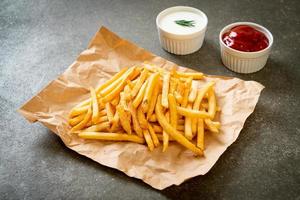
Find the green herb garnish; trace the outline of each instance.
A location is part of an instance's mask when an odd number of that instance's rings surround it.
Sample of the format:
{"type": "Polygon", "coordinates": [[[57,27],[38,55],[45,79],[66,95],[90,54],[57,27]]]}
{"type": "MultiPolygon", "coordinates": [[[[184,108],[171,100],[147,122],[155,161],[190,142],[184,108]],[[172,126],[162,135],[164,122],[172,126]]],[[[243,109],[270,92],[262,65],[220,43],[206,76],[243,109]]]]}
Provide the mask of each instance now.
{"type": "Polygon", "coordinates": [[[187,27],[194,27],[195,25],[195,21],[193,20],[188,21],[186,20],[178,20],[174,21],[176,24],[187,27]]]}

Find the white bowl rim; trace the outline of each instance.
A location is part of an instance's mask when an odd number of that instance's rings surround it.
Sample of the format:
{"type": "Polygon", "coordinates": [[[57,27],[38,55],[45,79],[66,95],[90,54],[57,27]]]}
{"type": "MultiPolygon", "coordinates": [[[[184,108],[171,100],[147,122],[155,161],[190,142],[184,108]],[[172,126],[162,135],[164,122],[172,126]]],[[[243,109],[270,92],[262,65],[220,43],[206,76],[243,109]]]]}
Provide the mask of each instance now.
{"type": "Polygon", "coordinates": [[[188,37],[192,36],[197,35],[202,32],[205,31],[208,23],[208,19],[205,13],[202,11],[196,8],[187,6],[172,6],[174,7],[170,7],[163,10],[157,15],[156,20],[156,24],[158,28],[166,33],[171,35],[174,36],[179,36],[188,37]],[[204,26],[200,29],[197,31],[193,33],[187,34],[175,34],[164,29],[160,26],[159,21],[163,14],[167,13],[168,12],[173,10],[188,10],[196,12],[198,14],[202,15],[202,16],[204,20],[204,26]]]}
{"type": "Polygon", "coordinates": [[[235,22],[230,24],[229,24],[222,29],[219,34],[219,42],[226,48],[231,50],[232,51],[237,53],[251,55],[264,53],[270,50],[273,44],[273,36],[269,30],[263,26],[253,22],[235,22]],[[238,50],[232,48],[227,46],[223,41],[222,38],[223,33],[224,35],[225,30],[229,29],[230,28],[239,25],[248,25],[254,27],[252,28],[257,28],[255,27],[262,29],[264,32],[269,41],[269,43],[268,47],[259,51],[250,52],[246,52],[238,50]]]}

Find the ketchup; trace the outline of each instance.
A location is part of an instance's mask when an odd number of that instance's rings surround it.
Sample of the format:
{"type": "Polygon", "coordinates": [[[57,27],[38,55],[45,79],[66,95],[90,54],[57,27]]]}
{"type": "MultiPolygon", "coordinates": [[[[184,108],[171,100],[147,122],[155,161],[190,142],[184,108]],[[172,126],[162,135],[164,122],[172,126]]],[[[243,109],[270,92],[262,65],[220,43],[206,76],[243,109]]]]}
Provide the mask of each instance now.
{"type": "Polygon", "coordinates": [[[236,50],[247,52],[253,52],[262,50],[268,47],[269,43],[268,38],[261,32],[249,26],[245,25],[238,25],[240,26],[233,27],[230,31],[223,34],[222,39],[226,46],[230,47],[236,50]]]}

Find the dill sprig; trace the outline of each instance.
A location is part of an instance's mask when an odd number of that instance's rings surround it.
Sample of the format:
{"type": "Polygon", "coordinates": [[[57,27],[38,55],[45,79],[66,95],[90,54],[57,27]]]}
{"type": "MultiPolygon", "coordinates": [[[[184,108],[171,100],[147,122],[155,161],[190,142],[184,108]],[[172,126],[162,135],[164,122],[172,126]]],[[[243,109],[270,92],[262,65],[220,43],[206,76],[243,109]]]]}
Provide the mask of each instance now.
{"type": "Polygon", "coordinates": [[[188,21],[186,20],[178,20],[174,21],[176,24],[187,27],[194,27],[195,25],[195,21],[193,20],[188,21]]]}

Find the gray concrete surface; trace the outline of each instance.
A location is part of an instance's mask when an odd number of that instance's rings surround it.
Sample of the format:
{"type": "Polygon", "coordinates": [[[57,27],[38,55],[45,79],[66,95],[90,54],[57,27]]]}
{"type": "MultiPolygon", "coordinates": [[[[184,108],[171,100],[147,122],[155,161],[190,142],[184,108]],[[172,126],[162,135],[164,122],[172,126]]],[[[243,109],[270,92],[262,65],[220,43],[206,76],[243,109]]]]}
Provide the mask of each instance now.
{"type": "Polygon", "coordinates": [[[0,5],[0,199],[165,199],[300,199],[300,136],[300,103],[300,57],[299,53],[300,37],[300,3],[296,0],[237,1],[233,0],[225,1],[194,0],[182,1],[104,1],[88,0],[84,1],[58,0],[25,0],[1,0],[0,5]],[[154,190],[139,180],[130,178],[118,171],[104,167],[66,148],[60,140],[46,128],[39,124],[30,124],[16,112],[20,106],[66,69],[83,49],[102,24],[106,26],[120,35],[157,54],[179,64],[213,74],[239,77],[246,80],[257,80],[266,86],[254,112],[248,119],[237,141],[226,151],[208,174],[191,179],[179,186],[173,186],[162,191],[154,190]],[[275,41],[272,54],[266,67],[258,73],[247,75],[236,74],[223,67],[220,58],[217,36],[223,26],[235,21],[252,21],[264,25],[273,33],[275,41]],[[187,5],[201,9],[207,14],[209,21],[205,43],[201,50],[189,56],[177,56],[169,54],[160,48],[155,25],[155,17],[161,10],[174,5],[187,5]]]}

